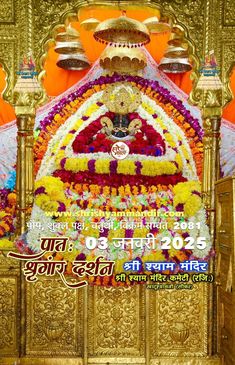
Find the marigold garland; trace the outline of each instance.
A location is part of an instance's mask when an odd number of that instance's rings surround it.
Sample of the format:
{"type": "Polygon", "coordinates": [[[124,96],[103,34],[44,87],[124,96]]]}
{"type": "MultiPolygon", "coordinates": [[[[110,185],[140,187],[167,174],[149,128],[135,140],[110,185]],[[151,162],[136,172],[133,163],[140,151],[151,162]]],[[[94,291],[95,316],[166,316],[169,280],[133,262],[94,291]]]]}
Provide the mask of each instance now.
{"type": "Polygon", "coordinates": [[[95,93],[102,90],[110,83],[124,81],[130,82],[137,87],[143,92],[157,102],[165,111],[185,132],[187,137],[194,156],[197,167],[198,175],[201,176],[202,146],[201,140],[203,132],[197,120],[193,118],[180,101],[176,97],[171,95],[169,91],[160,86],[157,81],[152,81],[144,79],[140,77],[129,76],[113,75],[114,76],[101,77],[98,79],[88,83],[75,92],[71,94],[66,98],[62,99],[53,109],[49,114],[41,123],[41,131],[35,144],[35,168],[37,172],[48,145],[47,144],[51,138],[56,132],[60,125],[64,123],[66,119],[76,111],[82,103],[95,93]],[[185,124],[185,118],[187,121],[185,124]]]}
{"type": "MultiPolygon", "coordinates": [[[[174,211],[183,212],[186,220],[197,217],[198,221],[205,221],[200,195],[200,185],[195,181],[184,181],[196,178],[194,166],[191,174],[184,174],[193,157],[196,162],[198,176],[201,172],[202,140],[202,130],[197,120],[191,116],[181,102],[155,81],[145,80],[140,77],[113,75],[112,77],[102,77],[81,87],[78,91],[61,100],[41,123],[39,136],[35,143],[36,172],[48,148],[48,143],[62,125],[73,115],[85,105],[83,116],[78,111],[79,118],[60,140],[56,137],[44,160],[57,164],[57,170],[50,169],[51,176],[44,176],[35,183],[35,208],[32,217],[41,219],[41,211],[54,212],[75,212],[79,209],[100,209],[107,212],[120,212],[130,209],[140,212],[154,208],[163,212],[174,211]],[[111,160],[101,153],[110,152],[111,142],[101,131],[100,117],[92,117],[98,110],[98,115],[113,116],[108,113],[99,112],[105,108],[101,102],[85,103],[92,96],[105,89],[108,84],[121,81],[127,81],[138,87],[151,101],[142,103],[142,128],[136,135],[136,139],[130,143],[130,158],[120,161],[111,160]],[[182,131],[176,129],[176,134],[173,133],[172,120],[182,131]],[[160,116],[156,114],[153,102],[158,106],[160,116]],[[146,155],[140,161],[133,154],[146,155]],[[170,124],[172,130],[168,129],[166,121],[170,124]],[[165,114],[172,119],[164,118],[165,114]],[[186,144],[184,136],[188,139],[186,144]],[[161,113],[160,108],[166,113],[161,113]]],[[[59,234],[69,236],[75,245],[74,252],[58,253],[54,256],[59,260],[64,259],[68,260],[67,273],[71,272],[71,263],[75,258],[92,260],[100,253],[96,250],[87,252],[85,248],[85,236],[95,237],[104,236],[111,242],[113,237],[145,237],[149,230],[145,228],[105,230],[101,235],[98,228],[91,227],[79,231],[65,230],[59,234]]],[[[123,271],[123,262],[138,256],[141,261],[170,260],[177,262],[200,256],[202,252],[172,249],[164,251],[145,252],[143,256],[138,250],[126,249],[122,256],[117,253],[111,244],[108,255],[117,255],[116,272],[123,271]]],[[[36,249],[38,238],[32,231],[28,235],[30,247],[25,247],[24,241],[19,241],[20,248],[29,252],[36,249]]],[[[102,285],[122,285],[111,278],[89,278],[90,283],[102,285]]],[[[77,219],[72,216],[54,216],[52,221],[73,223],[77,219]]],[[[174,235],[172,219],[168,219],[169,227],[165,234],[174,235]]],[[[84,222],[101,222],[95,218],[84,218],[84,222]]],[[[141,118],[139,113],[130,113],[129,118],[141,118]]],[[[159,229],[152,229],[153,234],[160,237],[159,229]]],[[[44,175],[41,168],[39,176],[44,175]]],[[[115,225],[120,221],[116,218],[115,225]]],[[[184,235],[180,230],[178,235],[184,235]]]]}
{"type": "Polygon", "coordinates": [[[2,188],[4,189],[0,189],[0,238],[2,237],[6,237],[13,233],[15,229],[14,222],[15,218],[16,198],[16,194],[10,189],[2,188]]]}

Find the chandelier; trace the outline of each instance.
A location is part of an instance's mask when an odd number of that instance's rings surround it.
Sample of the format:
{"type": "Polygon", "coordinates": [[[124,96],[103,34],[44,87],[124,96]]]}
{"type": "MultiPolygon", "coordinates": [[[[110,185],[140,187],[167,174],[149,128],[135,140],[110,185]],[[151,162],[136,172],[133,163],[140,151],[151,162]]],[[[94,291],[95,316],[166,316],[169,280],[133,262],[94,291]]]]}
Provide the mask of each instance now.
{"type": "Polygon", "coordinates": [[[151,33],[155,34],[160,33],[165,33],[171,31],[170,19],[168,17],[162,16],[161,16],[159,20],[158,17],[154,16],[154,17],[147,18],[143,23],[145,24],[150,32],[151,33]]]}
{"type": "Polygon", "coordinates": [[[104,69],[110,72],[115,72],[123,74],[138,74],[139,71],[143,70],[146,66],[147,62],[146,58],[144,54],[140,48],[130,48],[127,53],[126,48],[107,47],[102,54],[100,58],[100,66],[104,69]]]}
{"type": "Polygon", "coordinates": [[[100,23],[96,28],[94,34],[94,38],[99,42],[111,45],[115,47],[130,47],[128,48],[138,47],[142,46],[150,42],[150,38],[149,31],[146,25],[139,21],[126,16],[125,12],[123,12],[123,15],[117,18],[108,19],[100,23]]]}
{"type": "Polygon", "coordinates": [[[164,54],[164,56],[161,60],[159,65],[159,69],[166,73],[183,73],[191,70],[192,67],[189,61],[188,54],[188,45],[184,37],[184,32],[181,28],[177,27],[173,27],[172,30],[171,36],[168,42],[168,46],[164,54]]]}
{"type": "Polygon", "coordinates": [[[80,39],[79,32],[73,28],[69,26],[67,27],[65,32],[59,33],[56,37],[56,41],[55,52],[60,54],[59,58],[56,64],[59,67],[68,70],[82,70],[88,68],[90,65],[88,60],[86,56],[82,45],[80,39]]]}

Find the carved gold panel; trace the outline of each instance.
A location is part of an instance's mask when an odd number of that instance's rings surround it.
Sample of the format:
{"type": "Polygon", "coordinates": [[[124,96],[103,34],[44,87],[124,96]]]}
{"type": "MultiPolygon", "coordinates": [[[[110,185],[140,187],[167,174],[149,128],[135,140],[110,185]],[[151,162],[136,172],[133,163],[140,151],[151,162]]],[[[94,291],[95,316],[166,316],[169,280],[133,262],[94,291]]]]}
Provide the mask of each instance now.
{"type": "Polygon", "coordinates": [[[152,357],[163,356],[193,356],[205,356],[207,352],[207,292],[208,288],[204,285],[194,285],[193,288],[186,290],[168,289],[155,292],[151,291],[150,298],[150,322],[151,344],[151,351],[152,357]]]}
{"type": "Polygon", "coordinates": [[[2,0],[0,3],[0,23],[5,23],[3,24],[9,23],[13,23],[15,20],[15,4],[14,0],[2,0]]]}
{"type": "Polygon", "coordinates": [[[98,357],[107,355],[111,357],[116,356],[139,356],[144,355],[144,340],[145,336],[144,331],[144,301],[143,288],[138,286],[134,287],[122,287],[118,288],[110,287],[98,287],[90,288],[89,294],[88,323],[89,355],[98,357]]]}
{"type": "Polygon", "coordinates": [[[235,5],[234,0],[224,0],[223,2],[222,0],[223,14],[223,25],[228,27],[233,26],[234,28],[235,24],[235,5]]]}
{"type": "Polygon", "coordinates": [[[19,296],[18,290],[19,284],[17,275],[10,275],[12,276],[2,274],[0,270],[0,352],[1,356],[18,355],[19,333],[19,325],[18,321],[19,317],[19,296]]]}
{"type": "Polygon", "coordinates": [[[65,287],[61,284],[61,280],[54,278],[43,278],[34,283],[27,284],[27,302],[26,325],[26,355],[51,356],[57,357],[62,356],[81,356],[83,345],[83,290],[78,291],[69,289],[65,287]]]}

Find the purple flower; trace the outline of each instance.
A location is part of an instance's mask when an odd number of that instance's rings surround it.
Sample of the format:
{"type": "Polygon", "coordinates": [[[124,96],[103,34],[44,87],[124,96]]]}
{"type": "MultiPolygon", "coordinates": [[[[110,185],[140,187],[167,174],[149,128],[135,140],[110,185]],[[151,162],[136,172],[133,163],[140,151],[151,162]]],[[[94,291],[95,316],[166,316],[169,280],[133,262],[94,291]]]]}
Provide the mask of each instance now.
{"type": "Polygon", "coordinates": [[[139,175],[141,174],[141,171],[142,165],[140,161],[136,161],[135,163],[136,167],[136,174],[139,175]]]}
{"type": "Polygon", "coordinates": [[[66,162],[66,158],[63,158],[60,162],[61,169],[62,168],[64,168],[66,162]]]}
{"type": "Polygon", "coordinates": [[[59,205],[58,210],[59,212],[66,211],[66,207],[64,203],[60,202],[59,201],[59,205]]]}
{"type": "MultiPolygon", "coordinates": [[[[177,99],[174,95],[171,95],[170,91],[163,87],[155,80],[150,80],[142,78],[138,76],[130,76],[120,75],[115,73],[111,76],[102,76],[95,80],[84,85],[74,92],[65,97],[61,99],[57,105],[55,105],[46,118],[40,122],[40,129],[44,130],[46,126],[50,124],[54,117],[58,113],[63,116],[62,110],[64,106],[68,104],[72,101],[79,97],[82,97],[84,93],[95,85],[110,84],[110,83],[127,81],[130,82],[134,82],[141,86],[145,88],[150,87],[156,92],[160,95],[160,101],[166,104],[171,103],[175,107],[177,111],[183,115],[185,119],[196,132],[200,140],[202,139],[203,135],[203,131],[197,119],[192,117],[189,110],[185,108],[181,100],[177,99]]],[[[84,116],[83,115],[82,119],[87,121],[88,117],[84,116]]],[[[97,102],[98,107],[102,105],[101,102],[97,102]]],[[[157,114],[154,114],[153,117],[157,119],[157,114]]]]}
{"type": "Polygon", "coordinates": [[[89,160],[88,162],[88,166],[89,172],[94,173],[95,173],[95,160],[93,159],[94,160],[89,160]]]}
{"type": "Polygon", "coordinates": [[[35,190],[35,195],[41,194],[45,193],[45,187],[39,187],[39,188],[35,190]]]}
{"type": "Polygon", "coordinates": [[[117,161],[116,160],[112,160],[111,162],[110,160],[110,173],[112,174],[116,174],[117,168],[117,161]]]}

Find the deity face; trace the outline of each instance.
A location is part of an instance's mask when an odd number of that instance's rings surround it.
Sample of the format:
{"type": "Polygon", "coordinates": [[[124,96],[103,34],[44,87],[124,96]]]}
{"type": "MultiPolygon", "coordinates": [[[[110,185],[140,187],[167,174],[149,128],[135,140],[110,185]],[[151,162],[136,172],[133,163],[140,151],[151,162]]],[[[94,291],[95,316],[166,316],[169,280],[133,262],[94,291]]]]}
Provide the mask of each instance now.
{"type": "Polygon", "coordinates": [[[128,116],[128,115],[117,115],[114,117],[113,124],[113,128],[111,132],[112,136],[117,137],[118,139],[122,138],[121,139],[128,136],[129,134],[130,133],[128,128],[130,123],[128,116]]]}
{"type": "Polygon", "coordinates": [[[133,138],[133,137],[137,131],[141,128],[142,124],[140,120],[139,119],[135,119],[131,121],[128,115],[124,115],[116,114],[113,119],[112,121],[109,117],[104,117],[100,120],[103,126],[103,132],[109,136],[114,138],[115,139],[123,139],[128,137],[133,138]]]}

